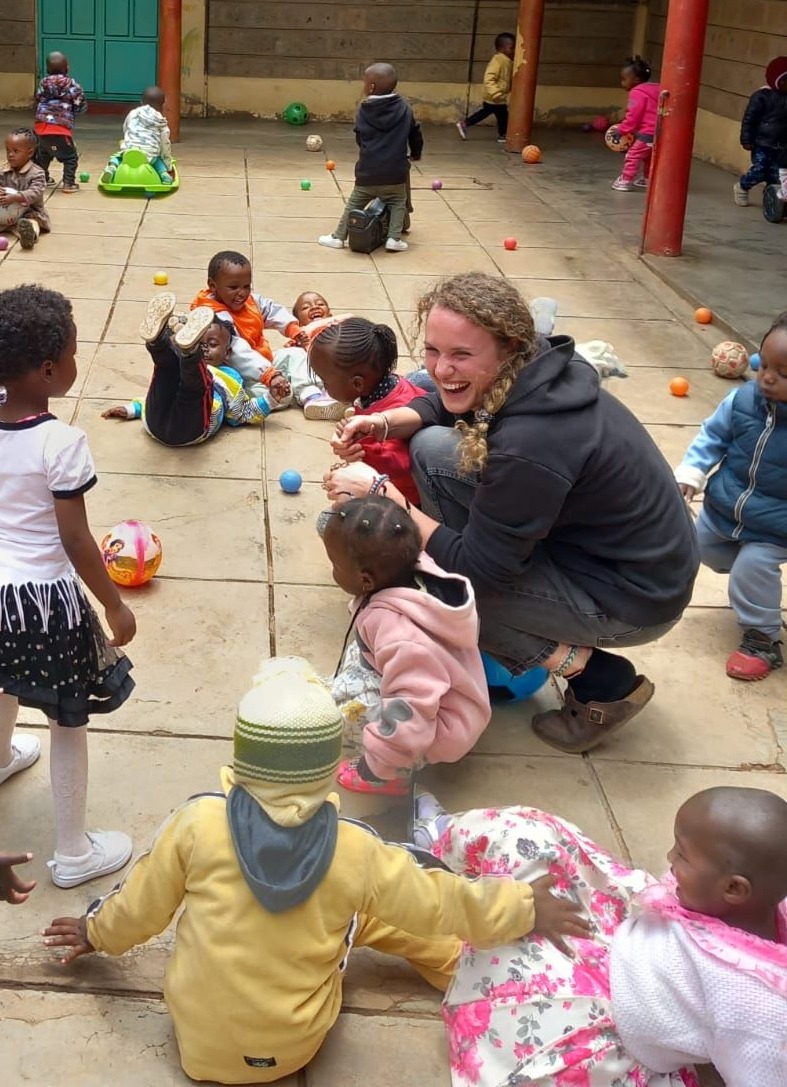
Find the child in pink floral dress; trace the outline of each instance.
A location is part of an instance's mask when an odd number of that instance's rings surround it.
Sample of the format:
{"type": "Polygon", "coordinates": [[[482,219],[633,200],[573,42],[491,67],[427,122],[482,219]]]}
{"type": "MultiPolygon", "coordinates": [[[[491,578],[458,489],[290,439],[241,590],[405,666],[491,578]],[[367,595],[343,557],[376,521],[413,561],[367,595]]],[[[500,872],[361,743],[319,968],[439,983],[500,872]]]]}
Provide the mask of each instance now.
{"type": "Polygon", "coordinates": [[[766,791],[717,787],[695,795],[677,813],[670,875],[660,883],[644,871],[628,869],[566,821],[531,808],[479,810],[459,816],[447,816],[428,793],[418,798],[415,837],[420,846],[428,845],[451,869],[472,876],[496,874],[529,880],[548,871],[557,878],[558,891],[580,901],[596,932],[592,939],[573,940],[574,958],[535,936],[489,952],[465,946],[444,1003],[454,1087],[697,1087],[693,1064],[713,1063],[727,1087],[785,1087],[787,1075],[787,802],[766,791]]]}

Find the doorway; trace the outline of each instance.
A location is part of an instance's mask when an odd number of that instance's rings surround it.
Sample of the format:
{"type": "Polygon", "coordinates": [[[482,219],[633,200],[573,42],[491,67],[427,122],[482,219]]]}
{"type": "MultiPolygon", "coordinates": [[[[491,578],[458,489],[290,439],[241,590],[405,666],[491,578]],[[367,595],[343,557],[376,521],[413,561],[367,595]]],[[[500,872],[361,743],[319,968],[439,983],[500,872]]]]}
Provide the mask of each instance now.
{"type": "Polygon", "coordinates": [[[158,44],[158,0],[37,0],[38,20],[39,68],[44,69],[46,55],[55,50],[64,52],[68,56],[71,75],[82,85],[88,98],[101,101],[137,101],[145,87],[157,82],[158,44]]]}

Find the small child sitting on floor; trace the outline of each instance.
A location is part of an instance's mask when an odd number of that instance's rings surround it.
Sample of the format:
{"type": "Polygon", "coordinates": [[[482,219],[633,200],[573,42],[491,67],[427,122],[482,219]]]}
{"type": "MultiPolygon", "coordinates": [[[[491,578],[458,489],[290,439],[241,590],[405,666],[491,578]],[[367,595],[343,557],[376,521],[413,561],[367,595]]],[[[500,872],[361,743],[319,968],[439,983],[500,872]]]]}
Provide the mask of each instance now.
{"type": "Polygon", "coordinates": [[[125,151],[135,149],[144,153],[155,170],[162,184],[169,186],[173,184],[171,143],[169,126],[163,112],[165,101],[164,91],[159,86],[149,86],[143,93],[140,106],[130,111],[124,122],[120,151],[111,157],[101,176],[102,183],[111,183],[125,151]]]}
{"type": "Polygon", "coordinates": [[[339,819],[333,778],[341,753],[342,720],[332,697],[305,661],[286,657],[263,662],[253,688],[241,699],[235,728],[233,765],[222,768],[220,792],[197,795],[174,811],[119,887],[91,905],[85,917],[55,919],[45,933],[46,945],[64,950],[63,964],[95,950],[118,956],[164,931],[181,909],[164,987],[184,1070],[191,1079],[224,1083],[263,1083],[279,1080],[303,1068],[318,1052],[341,1009],[343,975],[351,947],[358,945],[405,957],[435,987],[445,988],[460,948],[458,938],[487,948],[535,930],[555,939],[588,931],[575,906],[550,894],[548,879],[530,887],[510,880],[486,879],[470,882],[439,869],[423,870],[405,848],[386,844],[360,824],[339,819]]]}
{"type": "Polygon", "coordinates": [[[332,694],[341,708],[351,740],[362,730],[363,755],[340,765],[338,783],[350,791],[396,796],[407,795],[411,771],[426,762],[455,762],[468,753],[488,724],[492,712],[478,644],[478,621],[472,587],[466,578],[443,572],[421,549],[419,530],[407,513],[390,500],[377,495],[347,502],[327,518],[323,539],[336,583],[353,597],[350,607],[353,616],[348,645],[333,683],[332,694]]]}
{"type": "Polygon", "coordinates": [[[676,814],[670,873],[659,883],[645,871],[629,869],[565,820],[530,807],[481,810],[447,816],[429,793],[417,798],[415,839],[424,849],[431,840],[435,854],[454,871],[472,877],[489,874],[531,881],[549,871],[559,892],[579,904],[594,930],[592,938],[573,940],[573,958],[537,938],[527,938],[492,953],[465,947],[444,1004],[454,1087],[513,1083],[544,1087],[563,1084],[589,1084],[602,1087],[699,1087],[691,1065],[712,1063],[728,1087],[775,1087],[787,1083],[787,802],[772,793],[760,789],[720,787],[697,793],[676,814]]]}
{"type": "Polygon", "coordinates": [[[6,137],[5,145],[7,161],[0,170],[0,206],[3,214],[4,230],[13,229],[19,238],[21,247],[28,250],[35,246],[41,232],[49,232],[51,228],[50,217],[44,205],[44,195],[46,188],[46,179],[44,171],[34,160],[37,149],[37,139],[34,132],[27,128],[18,128],[6,137]]]}
{"type": "MultiPolygon", "coordinates": [[[[303,409],[305,418],[311,420],[335,421],[343,417],[348,405],[337,401],[328,395],[321,380],[308,365],[302,366],[298,356],[298,365],[289,369],[293,398],[303,409]]],[[[327,300],[317,292],[307,291],[299,295],[293,307],[293,312],[301,328],[296,337],[288,342],[288,346],[301,346],[307,351],[314,334],[325,326],[328,321],[334,319],[327,300]]]]}
{"type": "Polygon", "coordinates": [[[728,590],[730,602],[742,631],[740,646],[727,659],[726,670],[729,677],[741,680],[761,680],[783,665],[780,636],[782,628],[782,568],[787,562],[787,326],[787,312],[776,318],[760,346],[761,363],[755,379],[737,387],[705,422],[674,474],[687,501],[705,489],[704,503],[696,524],[702,562],[717,572],[729,574],[728,590]]]}
{"type": "Polygon", "coordinates": [[[215,434],[225,421],[229,426],[262,423],[271,411],[267,398],[251,398],[244,390],[240,375],[228,365],[234,335],[232,326],[207,307],[199,307],[191,311],[182,324],[175,323],[174,330],[168,326],[176,305],[175,295],[167,292],[153,297],[139,331],[155,366],[145,401],[136,400],[126,405],[113,406],[102,413],[102,418],[141,419],[148,433],[163,444],[175,447],[201,443],[215,434]]]}
{"type": "MultiPolygon", "coordinates": [[[[345,316],[325,325],[311,339],[308,358],[310,368],[321,380],[329,396],[342,403],[352,403],[355,415],[369,416],[375,419],[383,411],[405,406],[427,392],[394,372],[399,357],[395,332],[388,325],[374,324],[365,318],[345,316]]],[[[361,439],[353,452],[342,451],[342,456],[347,462],[362,459],[379,473],[386,475],[410,502],[419,504],[420,499],[411,475],[408,442],[388,436],[386,422],[377,420],[374,433],[361,439]]],[[[340,443],[345,421],[339,420],[334,441],[340,443]]]]}

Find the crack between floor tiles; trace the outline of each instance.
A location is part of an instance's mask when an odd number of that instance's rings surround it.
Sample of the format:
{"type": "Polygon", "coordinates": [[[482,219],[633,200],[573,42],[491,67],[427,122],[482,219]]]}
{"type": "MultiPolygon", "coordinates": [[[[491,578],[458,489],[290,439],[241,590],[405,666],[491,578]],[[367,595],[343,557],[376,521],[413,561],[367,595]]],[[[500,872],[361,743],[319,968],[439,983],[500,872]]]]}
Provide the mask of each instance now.
{"type": "Polygon", "coordinates": [[[621,827],[615,815],[602,783],[589,756],[585,753],[582,758],[584,764],[609,823],[612,828],[621,855],[633,866],[632,858],[621,827]]]}
{"type": "Polygon", "coordinates": [[[153,1001],[164,1004],[164,998],[161,990],[130,990],[121,988],[105,986],[92,986],[88,988],[71,985],[41,982],[25,982],[5,980],[0,982],[0,991],[21,992],[35,992],[71,995],[76,996],[106,996],[141,1002],[146,1001],[153,1001]]]}

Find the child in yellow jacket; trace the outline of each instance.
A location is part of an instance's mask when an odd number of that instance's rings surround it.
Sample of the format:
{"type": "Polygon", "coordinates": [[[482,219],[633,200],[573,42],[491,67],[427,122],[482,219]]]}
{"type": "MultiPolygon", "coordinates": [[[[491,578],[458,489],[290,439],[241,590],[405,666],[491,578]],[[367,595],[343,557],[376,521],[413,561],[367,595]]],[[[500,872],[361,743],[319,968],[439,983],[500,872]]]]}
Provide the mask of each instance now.
{"type": "Polygon", "coordinates": [[[483,84],[483,104],[476,112],[457,123],[456,127],[462,139],[467,140],[467,129],[491,115],[495,116],[498,129],[498,143],[505,143],[508,123],[508,98],[511,87],[515,41],[514,34],[502,33],[495,38],[495,53],[485,68],[483,84]]]}
{"type": "Polygon", "coordinates": [[[339,819],[333,785],[342,747],[342,719],[330,694],[305,660],[285,658],[266,661],[239,706],[234,737],[234,763],[222,769],[220,793],[198,795],[176,810],[118,888],[91,906],[85,917],[57,919],[44,933],[47,945],[68,948],[63,964],[93,950],[118,955],[162,932],[182,906],[164,987],[185,1073],[192,1078],[230,1084],[271,1082],[299,1070],[313,1058],[338,1016],[342,997],[342,978],[349,951],[355,943],[406,957],[432,984],[445,989],[463,940],[488,949],[535,930],[559,942],[562,935],[587,933],[572,902],[552,896],[549,879],[529,886],[507,879],[487,878],[469,882],[440,868],[422,869],[407,848],[385,844],[363,825],[339,819]]]}

